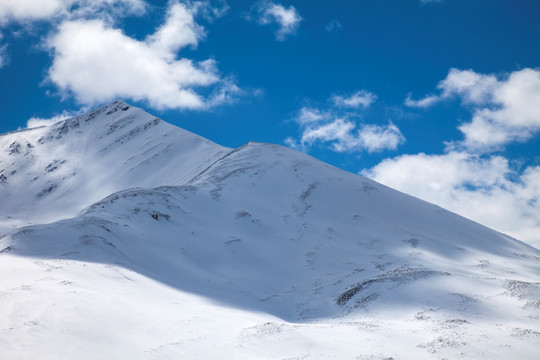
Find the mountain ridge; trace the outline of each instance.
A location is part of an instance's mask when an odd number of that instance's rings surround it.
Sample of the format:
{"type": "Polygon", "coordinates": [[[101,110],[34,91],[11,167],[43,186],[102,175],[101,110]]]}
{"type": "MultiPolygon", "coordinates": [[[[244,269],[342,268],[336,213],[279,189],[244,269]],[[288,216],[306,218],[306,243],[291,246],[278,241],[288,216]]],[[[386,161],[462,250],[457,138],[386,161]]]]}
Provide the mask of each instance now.
{"type": "MultiPolygon", "coordinates": [[[[279,145],[250,142],[236,149],[210,146],[210,151],[188,163],[188,171],[175,169],[182,177],[168,177],[181,183],[161,185],[162,177],[150,186],[115,190],[66,219],[18,228],[0,237],[0,293],[6,306],[0,308],[0,354],[27,357],[39,351],[52,358],[70,353],[79,358],[114,357],[121,354],[138,359],[177,357],[194,358],[357,358],[361,359],[410,358],[504,358],[518,354],[520,358],[535,359],[540,341],[540,250],[426,202],[322,162],[307,155],[279,145]],[[94,347],[96,338],[111,338],[95,353],[83,355],[75,347],[94,347]],[[24,339],[32,339],[33,347],[27,351],[15,347],[24,339]],[[73,337],[78,323],[85,325],[84,334],[73,337]],[[119,333],[141,341],[126,342],[119,333]],[[67,338],[74,345],[61,346],[67,338]]],[[[147,142],[130,142],[120,144],[136,150],[147,142]]]]}

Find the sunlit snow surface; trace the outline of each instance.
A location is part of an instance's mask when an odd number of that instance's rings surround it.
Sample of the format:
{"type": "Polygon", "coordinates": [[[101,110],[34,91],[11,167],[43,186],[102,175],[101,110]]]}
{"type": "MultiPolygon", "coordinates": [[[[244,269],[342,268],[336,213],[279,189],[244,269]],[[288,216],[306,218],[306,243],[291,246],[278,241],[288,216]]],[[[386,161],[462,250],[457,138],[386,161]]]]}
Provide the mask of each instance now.
{"type": "Polygon", "coordinates": [[[540,352],[540,251],[532,247],[425,202],[393,190],[359,176],[341,171],[299,152],[276,145],[249,143],[235,150],[222,147],[166,123],[124,103],[118,102],[50,127],[28,130],[0,136],[0,196],[0,217],[5,234],[0,240],[0,359],[99,359],[442,359],[537,359],[540,352]]]}

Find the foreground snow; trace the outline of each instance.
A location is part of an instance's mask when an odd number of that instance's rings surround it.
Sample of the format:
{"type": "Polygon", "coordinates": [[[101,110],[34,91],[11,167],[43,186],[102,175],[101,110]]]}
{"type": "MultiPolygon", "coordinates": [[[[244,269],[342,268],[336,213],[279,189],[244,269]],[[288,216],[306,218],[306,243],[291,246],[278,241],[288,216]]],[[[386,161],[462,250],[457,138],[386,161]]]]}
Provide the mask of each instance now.
{"type": "MultiPolygon", "coordinates": [[[[48,261],[28,258],[11,257],[2,259],[2,285],[0,315],[2,326],[0,330],[0,354],[3,359],[100,359],[295,359],[426,359],[450,358],[455,359],[537,359],[539,333],[536,319],[516,321],[511,313],[487,319],[465,310],[468,301],[456,295],[454,301],[464,307],[462,312],[447,311],[442,307],[408,309],[404,307],[383,310],[373,314],[364,311],[343,317],[296,322],[286,321],[266,313],[244,310],[175,289],[119,266],[63,260],[48,261]]],[[[481,311],[479,304],[475,312],[481,311]]]]}
{"type": "MultiPolygon", "coordinates": [[[[17,205],[21,215],[12,216],[7,207],[0,214],[9,233],[0,238],[0,357],[12,359],[39,358],[132,358],[337,359],[506,358],[536,359],[540,350],[540,250],[434,206],[361,177],[337,169],[295,151],[275,145],[251,143],[232,151],[161,122],[166,132],[143,129],[125,138],[115,151],[93,157],[94,167],[103,167],[102,158],[120,168],[119,176],[87,177],[77,178],[75,185],[57,180],[57,187],[42,197],[27,197],[17,205]],[[156,149],[163,139],[170,132],[169,152],[159,152],[143,160],[137,149],[156,149]],[[131,178],[131,157],[138,157],[138,177],[131,178]],[[62,221],[41,225],[48,211],[62,221]],[[113,187],[115,192],[101,200],[92,198],[113,187]],[[18,216],[33,225],[17,229],[18,216]],[[99,194],[87,195],[90,183],[97,187],[99,194]]],[[[138,109],[122,110],[127,104],[117,103],[98,110],[90,130],[78,132],[79,140],[98,133],[123,117],[122,113],[133,111],[133,124],[151,117],[138,109]]],[[[49,162],[47,150],[33,161],[49,162]]],[[[73,142],[71,135],[64,135],[64,144],[73,142]]],[[[51,128],[32,130],[50,134],[51,128]]],[[[77,163],[75,151],[68,163],[77,163]]],[[[70,164],[70,171],[84,171],[70,164]]]]}

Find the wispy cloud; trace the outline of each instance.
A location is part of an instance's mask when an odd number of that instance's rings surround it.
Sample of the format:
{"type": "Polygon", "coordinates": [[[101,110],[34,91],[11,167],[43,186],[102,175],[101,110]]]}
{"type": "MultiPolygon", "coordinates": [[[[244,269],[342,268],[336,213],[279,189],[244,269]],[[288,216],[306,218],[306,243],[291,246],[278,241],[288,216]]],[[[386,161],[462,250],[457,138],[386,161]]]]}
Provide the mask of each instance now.
{"type": "Polygon", "coordinates": [[[370,106],[377,98],[374,94],[365,90],[361,90],[356,92],[349,96],[332,95],[332,99],[333,103],[337,106],[342,107],[357,108],[361,107],[366,108],[370,106]]]}
{"type": "Polygon", "coordinates": [[[7,62],[7,52],[6,50],[8,46],[2,43],[3,36],[0,32],[0,68],[2,68],[7,62]]]}
{"type": "Polygon", "coordinates": [[[261,1],[258,5],[258,11],[259,15],[258,22],[264,25],[275,24],[279,27],[275,32],[276,39],[279,41],[284,41],[290,34],[295,34],[300,23],[303,19],[298,13],[295,7],[291,5],[287,8],[280,4],[269,1],[261,1]]]}
{"type": "Polygon", "coordinates": [[[411,98],[411,94],[408,94],[404,102],[405,105],[409,107],[423,108],[427,108],[435,104],[441,100],[440,96],[434,95],[429,95],[421,99],[415,100],[411,98]]]}
{"type": "Polygon", "coordinates": [[[328,32],[331,32],[339,30],[342,26],[339,20],[335,19],[333,20],[325,26],[325,30],[328,32]]]}
{"type": "Polygon", "coordinates": [[[364,90],[359,90],[348,96],[333,95],[329,100],[330,105],[323,108],[313,107],[302,107],[294,119],[299,126],[301,134],[298,138],[290,137],[285,140],[286,145],[306,151],[313,146],[317,145],[327,147],[336,152],[357,152],[362,151],[375,152],[395,149],[406,140],[399,129],[391,122],[384,125],[358,123],[355,119],[359,118],[357,111],[369,107],[376,99],[376,95],[364,90]]]}

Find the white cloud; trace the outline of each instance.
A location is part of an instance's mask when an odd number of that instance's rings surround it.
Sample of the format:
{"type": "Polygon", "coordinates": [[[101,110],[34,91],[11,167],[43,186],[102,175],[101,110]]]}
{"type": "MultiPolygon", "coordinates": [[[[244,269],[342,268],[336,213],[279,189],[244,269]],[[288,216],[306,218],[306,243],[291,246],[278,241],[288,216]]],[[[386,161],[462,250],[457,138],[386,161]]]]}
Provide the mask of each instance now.
{"type": "Polygon", "coordinates": [[[31,117],[33,118],[28,119],[26,127],[28,128],[32,128],[51,125],[63,120],[70,118],[77,115],[79,113],[75,113],[64,111],[62,113],[49,118],[31,117]]]}
{"type": "Polygon", "coordinates": [[[306,107],[302,107],[300,111],[298,116],[296,117],[295,121],[302,125],[313,123],[323,120],[327,115],[328,114],[324,114],[318,109],[306,107]]]}
{"type": "Polygon", "coordinates": [[[411,98],[411,94],[408,94],[408,95],[404,102],[406,106],[411,107],[423,108],[427,108],[435,104],[441,100],[440,96],[434,95],[429,95],[421,99],[417,100],[415,100],[411,98]]]}
{"type": "Polygon", "coordinates": [[[467,148],[484,151],[516,141],[522,142],[527,140],[540,131],[540,71],[531,69],[525,69],[511,73],[505,80],[499,81],[493,89],[489,89],[489,106],[479,108],[475,110],[472,121],[459,127],[465,136],[464,144],[467,148]]]}
{"type": "Polygon", "coordinates": [[[284,140],[286,145],[306,151],[315,144],[321,144],[328,147],[337,152],[353,152],[362,151],[375,152],[390,149],[396,149],[405,139],[398,128],[391,121],[388,125],[358,124],[352,119],[358,115],[344,110],[367,108],[377,97],[373,94],[364,90],[359,90],[349,97],[345,97],[334,95],[329,100],[333,106],[323,110],[313,107],[302,107],[294,119],[300,128],[301,134],[298,139],[290,137],[284,140]]]}
{"type": "Polygon", "coordinates": [[[446,99],[457,96],[471,109],[472,115],[471,121],[463,124],[458,128],[465,136],[463,141],[449,144],[454,148],[465,147],[468,151],[483,152],[490,152],[512,142],[524,142],[540,131],[540,71],[528,68],[519,70],[498,78],[494,75],[478,74],[471,70],[465,70],[451,69],[447,77],[438,84],[437,88],[441,91],[440,95],[431,95],[419,100],[412,100],[409,95],[405,101],[406,106],[421,107],[426,108],[446,99]]]}
{"type": "Polygon", "coordinates": [[[175,2],[169,7],[167,13],[167,18],[165,22],[155,33],[148,37],[147,42],[154,50],[159,53],[165,58],[169,60],[174,59],[179,49],[189,45],[196,47],[198,42],[205,37],[205,33],[204,28],[196,23],[194,19],[194,15],[196,8],[189,8],[182,4],[175,2]]]}
{"type": "Polygon", "coordinates": [[[439,83],[437,87],[442,90],[441,98],[448,98],[455,95],[459,96],[465,103],[481,105],[480,104],[489,103],[493,93],[500,84],[496,76],[493,75],[479,74],[471,70],[450,69],[449,73],[446,78],[439,83]]]}
{"type": "MultiPolygon", "coordinates": [[[[336,152],[357,151],[367,150],[369,152],[375,152],[390,149],[396,149],[398,145],[404,141],[404,137],[396,126],[391,123],[385,126],[373,125],[360,125],[358,128],[354,122],[341,118],[337,118],[330,122],[321,124],[311,125],[305,128],[301,137],[300,144],[301,148],[306,148],[312,146],[315,142],[328,143],[336,152]]],[[[288,145],[294,144],[289,138],[288,145]]]]}
{"type": "Polygon", "coordinates": [[[42,0],[38,1],[32,0],[0,0],[0,23],[12,20],[35,20],[50,17],[62,11],[67,1],[57,0],[42,0]]]}
{"type": "Polygon", "coordinates": [[[216,0],[212,1],[212,3],[208,0],[201,0],[203,1],[198,1],[194,3],[192,2],[188,3],[191,7],[196,7],[196,11],[200,13],[206,20],[211,21],[218,18],[225,16],[230,9],[230,7],[227,3],[227,0],[216,0]]]}
{"type": "Polygon", "coordinates": [[[394,150],[406,140],[398,128],[391,122],[387,126],[372,125],[363,125],[357,133],[358,139],[358,144],[369,152],[375,152],[389,149],[390,150],[394,150]]]}
{"type": "Polygon", "coordinates": [[[474,105],[479,105],[489,103],[493,92],[498,87],[498,79],[493,75],[478,74],[471,70],[461,70],[452,68],[445,79],[439,82],[437,88],[442,91],[440,95],[430,95],[418,100],[412,100],[410,93],[405,100],[405,105],[412,107],[426,108],[434,105],[443,100],[448,99],[454,96],[459,96],[465,104],[474,105]]]}
{"type": "MultiPolygon", "coordinates": [[[[32,24],[37,21],[48,21],[54,24],[70,19],[72,20],[79,19],[97,18],[112,24],[119,18],[129,15],[142,15],[145,11],[147,6],[145,0],[93,0],[91,1],[83,0],[0,0],[0,27],[8,25],[13,22],[23,24],[25,30],[32,29],[32,24]]],[[[7,61],[6,45],[0,45],[0,67],[4,66],[7,61]]]]}
{"type": "Polygon", "coordinates": [[[164,24],[143,41],[132,38],[102,20],[75,20],[62,22],[56,33],[50,37],[47,44],[54,57],[48,73],[49,80],[55,84],[65,94],[73,94],[80,103],[90,105],[118,98],[129,98],[137,101],[144,100],[157,108],[179,108],[202,109],[230,101],[232,95],[240,91],[230,79],[223,80],[218,73],[215,60],[211,59],[198,62],[185,58],[178,58],[176,52],[187,45],[195,46],[204,35],[204,29],[193,20],[195,13],[200,7],[193,5],[189,7],[174,0],[170,5],[164,24]],[[214,94],[205,97],[200,93],[205,88],[214,94]]]}
{"type": "Polygon", "coordinates": [[[110,19],[127,15],[138,14],[144,13],[147,3],[143,0],[91,0],[93,1],[80,0],[0,0],[0,23],[4,23],[10,21],[30,21],[43,20],[53,18],[84,18],[93,16],[97,16],[103,19],[110,19]]]}
{"type": "Polygon", "coordinates": [[[536,247],[540,247],[540,166],[529,167],[521,174],[511,168],[507,159],[500,156],[481,157],[463,152],[452,151],[442,155],[427,155],[422,153],[415,155],[405,155],[383,161],[371,169],[362,172],[362,174],[386,185],[436,204],[490,227],[528,242],[536,247]]]}
{"type": "Polygon", "coordinates": [[[287,8],[280,4],[274,3],[270,1],[263,1],[259,3],[259,8],[258,10],[260,15],[259,19],[259,23],[265,25],[274,23],[278,25],[278,29],[275,33],[276,39],[279,41],[284,41],[287,36],[295,33],[300,23],[303,19],[298,13],[294,6],[290,6],[287,8]]]}
{"type": "Polygon", "coordinates": [[[343,107],[357,108],[360,107],[366,108],[370,106],[377,98],[374,94],[365,90],[360,90],[348,97],[344,97],[337,95],[332,95],[332,100],[336,106],[343,107]]]}
{"type": "MultiPolygon", "coordinates": [[[[208,97],[205,105],[209,108],[217,106],[224,104],[229,104],[233,103],[237,100],[239,96],[246,94],[246,91],[237,86],[235,79],[232,77],[226,77],[228,78],[221,79],[219,83],[208,97]]],[[[256,90],[251,93],[255,95],[257,91],[256,90]]]]}
{"type": "Polygon", "coordinates": [[[94,0],[90,1],[84,0],[64,0],[65,5],[64,14],[68,19],[83,19],[98,18],[113,23],[116,19],[125,17],[129,15],[143,15],[146,11],[147,5],[145,0],[94,0]]]}

